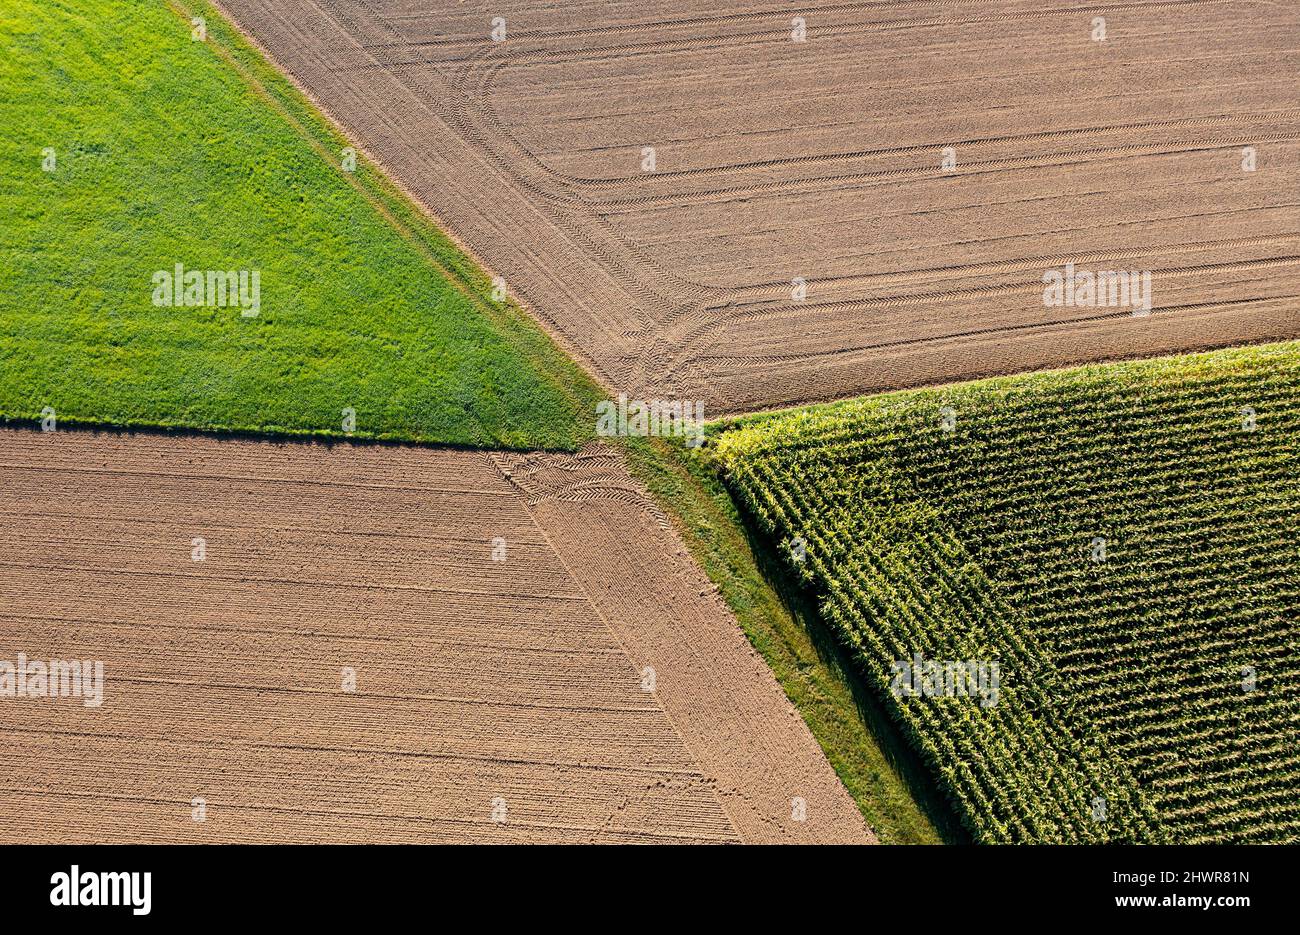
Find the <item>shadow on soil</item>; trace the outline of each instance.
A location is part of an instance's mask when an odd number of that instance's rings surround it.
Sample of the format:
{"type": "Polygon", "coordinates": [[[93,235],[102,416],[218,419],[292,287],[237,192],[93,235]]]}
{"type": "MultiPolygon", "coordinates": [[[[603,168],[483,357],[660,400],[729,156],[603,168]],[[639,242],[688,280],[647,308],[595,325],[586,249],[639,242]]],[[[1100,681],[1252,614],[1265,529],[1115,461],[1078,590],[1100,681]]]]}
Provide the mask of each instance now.
{"type": "Polygon", "coordinates": [[[908,744],[890,717],[865,683],[855,662],[841,638],[828,628],[804,589],[788,571],[784,562],[761,531],[754,527],[750,518],[740,509],[743,531],[760,572],[772,587],[787,610],[809,636],[822,662],[829,667],[850,690],[859,716],[869,732],[878,742],[882,752],[920,808],[947,844],[972,844],[972,840],[920,758],[908,744]]]}
{"type": "MultiPolygon", "coordinates": [[[[287,430],[272,428],[252,429],[107,423],[69,417],[58,420],[56,432],[126,437],[137,435],[177,438],[198,438],[222,442],[236,441],[332,448],[371,447],[379,446],[461,451],[528,453],[572,453],[580,450],[579,446],[567,447],[521,447],[499,442],[468,443],[381,437],[364,433],[346,434],[336,431],[287,430]]],[[[42,432],[38,418],[0,416],[0,429],[36,432],[42,432]]]]}

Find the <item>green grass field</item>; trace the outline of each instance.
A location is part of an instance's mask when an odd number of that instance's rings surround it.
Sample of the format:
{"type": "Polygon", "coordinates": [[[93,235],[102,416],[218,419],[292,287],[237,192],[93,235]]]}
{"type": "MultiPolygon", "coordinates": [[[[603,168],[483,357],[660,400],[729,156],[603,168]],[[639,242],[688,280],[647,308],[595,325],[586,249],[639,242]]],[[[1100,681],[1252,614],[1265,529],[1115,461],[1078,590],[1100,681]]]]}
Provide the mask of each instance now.
{"type": "Polygon", "coordinates": [[[7,182],[0,194],[0,418],[33,421],[47,405],[65,422],[341,435],[345,407],[355,411],[355,435],[459,444],[572,449],[592,434],[595,387],[518,308],[491,300],[490,285],[438,230],[410,207],[363,158],[352,175],[340,168],[344,141],[209,8],[191,1],[185,10],[207,15],[208,41],[192,41],[187,18],[157,0],[9,0],[0,29],[0,170],[7,182]],[[162,307],[154,304],[152,275],[181,263],[188,270],[258,270],[261,311],[253,318],[232,307],[162,307]]]}
{"type": "Polygon", "coordinates": [[[711,442],[712,456],[745,509],[785,555],[825,620],[855,655],[861,673],[930,769],[975,839],[985,841],[1300,842],[1300,597],[1300,344],[1289,344],[987,380],[739,419],[711,442]],[[919,655],[934,662],[999,663],[997,692],[973,692],[952,674],[951,691],[894,667],[919,655]]]}

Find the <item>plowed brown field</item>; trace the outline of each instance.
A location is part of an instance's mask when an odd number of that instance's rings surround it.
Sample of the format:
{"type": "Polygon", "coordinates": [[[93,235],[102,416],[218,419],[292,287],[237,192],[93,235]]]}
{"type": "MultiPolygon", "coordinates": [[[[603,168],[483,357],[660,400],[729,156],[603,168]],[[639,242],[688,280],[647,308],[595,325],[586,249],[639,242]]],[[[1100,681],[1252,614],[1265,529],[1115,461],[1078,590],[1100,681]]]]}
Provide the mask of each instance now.
{"type": "Polygon", "coordinates": [[[1262,0],[1157,0],[1080,5],[1064,0],[928,0],[716,5],[699,2],[434,2],[430,0],[221,0],[221,5],[305,90],[518,294],[610,388],[637,397],[701,397],[715,414],[1022,369],[1300,335],[1300,105],[1300,5],[1262,0]],[[1045,307],[1042,276],[1070,261],[1087,270],[1150,270],[1154,314],[1137,318],[1121,307],[1045,307]],[[806,20],[806,41],[792,40],[794,16],[806,20]],[[492,41],[493,18],[504,15],[505,39],[492,41]],[[655,171],[642,171],[646,146],[655,147],[655,171]],[[1094,17],[1105,17],[1105,40],[1095,40],[1094,17]],[[1255,150],[1255,170],[1245,171],[1245,147],[1255,150]],[[796,277],[808,284],[805,298],[791,291],[796,277]],[[940,168],[950,146],[956,168],[940,168]]]}
{"type": "Polygon", "coordinates": [[[87,708],[79,698],[0,697],[0,821],[10,840],[51,842],[870,841],[862,819],[803,723],[704,577],[609,449],[554,456],[126,435],[3,430],[0,441],[0,660],[101,659],[105,672],[104,704],[87,708]],[[205,821],[194,821],[195,798],[204,800],[205,821]],[[345,668],[355,672],[355,691],[344,689],[345,668]],[[193,556],[195,538],[204,539],[203,561],[193,556]],[[806,820],[791,820],[801,798],[806,820]]]}

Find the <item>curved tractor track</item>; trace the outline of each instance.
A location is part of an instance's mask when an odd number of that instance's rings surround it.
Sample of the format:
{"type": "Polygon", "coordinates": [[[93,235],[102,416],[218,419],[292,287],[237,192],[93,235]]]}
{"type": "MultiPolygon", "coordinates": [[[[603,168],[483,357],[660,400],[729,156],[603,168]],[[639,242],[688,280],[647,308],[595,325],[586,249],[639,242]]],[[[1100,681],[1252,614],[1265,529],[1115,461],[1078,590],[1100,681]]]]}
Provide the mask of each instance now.
{"type": "Polygon", "coordinates": [[[1300,170],[1300,8],[1254,0],[1166,0],[1081,6],[1062,0],[814,4],[798,10],[761,2],[724,11],[690,0],[647,8],[634,3],[518,4],[506,11],[505,37],[494,42],[491,4],[428,0],[221,0],[222,8],[574,351],[613,394],[702,399],[712,415],[1007,371],[1296,336],[1300,205],[1291,182],[1300,170]],[[1114,307],[1054,310],[1039,295],[1044,273],[1067,264],[1151,272],[1153,315],[1131,316],[1114,307]],[[655,170],[645,171],[643,146],[655,148],[655,170]],[[806,41],[794,41],[795,15],[803,19],[806,41]]]}

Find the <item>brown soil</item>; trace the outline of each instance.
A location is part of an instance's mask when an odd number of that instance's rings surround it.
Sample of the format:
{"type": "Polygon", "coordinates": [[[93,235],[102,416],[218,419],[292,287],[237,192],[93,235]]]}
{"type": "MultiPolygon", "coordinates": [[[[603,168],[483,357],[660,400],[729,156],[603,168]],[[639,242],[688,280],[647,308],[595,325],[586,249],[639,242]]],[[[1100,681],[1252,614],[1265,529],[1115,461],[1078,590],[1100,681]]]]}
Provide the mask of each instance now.
{"type": "Polygon", "coordinates": [[[472,0],[433,12],[426,0],[221,0],[222,7],[322,106],[493,271],[614,390],[636,397],[702,398],[714,414],[987,374],[1300,335],[1300,208],[1292,182],[1300,171],[1300,6],[1257,0],[1111,0],[1086,8],[1059,0],[924,0],[825,2],[791,12],[771,3],[723,9],[695,0],[509,4],[504,42],[488,36],[501,4],[472,0]],[[1112,307],[1046,308],[1041,276],[1073,259],[1081,269],[1151,270],[1154,315],[1142,318],[1112,307]],[[656,147],[656,172],[641,171],[642,146],[656,147]],[[807,42],[790,39],[794,13],[806,19],[807,42]],[[1106,41],[1092,40],[1094,15],[1106,17],[1106,41]],[[1245,146],[1256,148],[1257,170],[1242,171],[1245,146]],[[941,172],[944,147],[955,149],[957,169],[941,172]],[[792,299],[792,278],[807,280],[806,299],[792,299]]]}
{"type": "Polygon", "coordinates": [[[14,840],[51,842],[870,841],[870,833],[812,737],[712,589],[611,451],[594,447],[576,456],[523,456],[408,448],[0,430],[0,619],[5,637],[1,658],[102,660],[106,680],[103,706],[88,709],[79,698],[0,698],[0,820],[14,840]],[[791,821],[794,799],[806,800],[806,821],[791,821]],[[192,560],[193,538],[206,539],[205,561],[192,560]],[[191,819],[194,798],[206,800],[206,821],[191,819]],[[342,690],[343,668],[356,672],[356,692],[342,690]],[[505,561],[491,560],[495,537],[505,540],[505,561]],[[654,691],[642,688],[646,667],[654,667],[654,691]]]}

